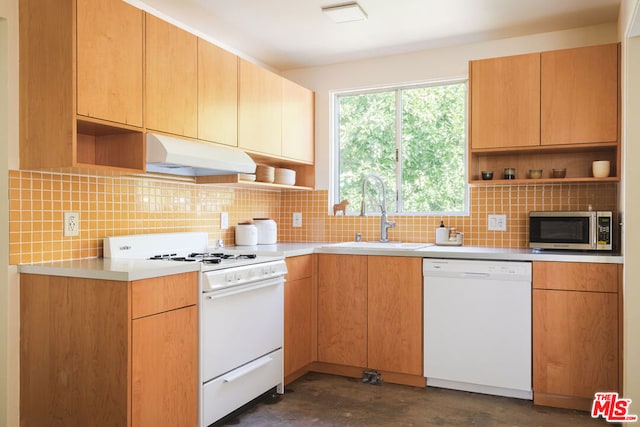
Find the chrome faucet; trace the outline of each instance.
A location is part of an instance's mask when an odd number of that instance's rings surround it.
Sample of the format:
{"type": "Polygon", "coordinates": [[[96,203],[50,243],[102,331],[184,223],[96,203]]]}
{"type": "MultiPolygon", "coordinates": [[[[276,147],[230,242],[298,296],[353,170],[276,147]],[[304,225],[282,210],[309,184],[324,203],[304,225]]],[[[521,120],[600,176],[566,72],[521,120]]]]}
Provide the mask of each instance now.
{"type": "Polygon", "coordinates": [[[360,216],[366,216],[365,191],[367,181],[372,178],[376,180],[380,184],[381,190],[381,196],[379,202],[379,206],[381,211],[380,234],[380,242],[389,242],[388,235],[388,229],[396,226],[396,222],[387,220],[386,205],[386,189],[383,181],[378,175],[370,174],[364,177],[362,181],[362,199],[360,216]]]}

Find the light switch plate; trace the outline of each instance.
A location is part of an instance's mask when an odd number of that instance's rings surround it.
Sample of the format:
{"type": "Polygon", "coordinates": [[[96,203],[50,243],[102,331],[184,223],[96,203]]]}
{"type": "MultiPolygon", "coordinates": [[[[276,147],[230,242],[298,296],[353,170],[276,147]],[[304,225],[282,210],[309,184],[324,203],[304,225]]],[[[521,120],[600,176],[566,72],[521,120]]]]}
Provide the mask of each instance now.
{"type": "Polygon", "coordinates": [[[300,212],[294,212],[293,215],[293,227],[302,227],[302,213],[300,212]]]}
{"type": "Polygon", "coordinates": [[[228,212],[221,212],[220,215],[220,228],[223,230],[225,230],[229,228],[228,212]]]}
{"type": "Polygon", "coordinates": [[[506,214],[495,214],[493,215],[488,215],[488,231],[507,231],[506,222],[506,214]]]}

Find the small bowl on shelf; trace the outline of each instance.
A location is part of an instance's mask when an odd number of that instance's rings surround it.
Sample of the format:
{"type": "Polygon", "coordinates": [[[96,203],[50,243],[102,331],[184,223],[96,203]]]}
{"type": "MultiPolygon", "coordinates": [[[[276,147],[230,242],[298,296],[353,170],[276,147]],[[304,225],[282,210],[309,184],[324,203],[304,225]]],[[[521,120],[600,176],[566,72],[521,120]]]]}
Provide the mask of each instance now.
{"type": "Polygon", "coordinates": [[[492,180],[493,176],[493,171],[481,171],[481,174],[482,180],[492,180]]]}
{"type": "Polygon", "coordinates": [[[543,169],[530,169],[529,172],[529,178],[532,179],[540,179],[542,176],[543,169]]]}
{"type": "Polygon", "coordinates": [[[564,178],[566,175],[566,168],[556,169],[554,169],[556,168],[552,169],[552,175],[551,173],[552,178],[564,178]]]}

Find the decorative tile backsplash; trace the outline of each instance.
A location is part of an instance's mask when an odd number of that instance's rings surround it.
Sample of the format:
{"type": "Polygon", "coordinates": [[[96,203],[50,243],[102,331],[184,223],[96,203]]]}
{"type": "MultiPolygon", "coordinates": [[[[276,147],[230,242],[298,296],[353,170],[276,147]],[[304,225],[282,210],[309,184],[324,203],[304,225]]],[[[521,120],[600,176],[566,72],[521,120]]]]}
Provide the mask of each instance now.
{"type": "MultiPolygon", "coordinates": [[[[354,239],[356,233],[361,233],[365,241],[379,238],[379,216],[328,215],[328,191],[273,191],[205,185],[135,176],[103,177],[24,171],[9,171],[10,264],[43,262],[101,256],[103,237],[114,235],[185,231],[205,231],[212,241],[221,237],[228,245],[234,242],[234,225],[257,217],[270,217],[278,222],[279,242],[334,242],[354,239]],[[63,214],[68,211],[79,212],[80,234],[75,237],[63,237],[63,214]],[[302,227],[292,228],[292,212],[303,212],[302,227]],[[229,213],[229,230],[220,230],[220,211],[229,213]]],[[[433,242],[436,228],[442,218],[446,225],[464,232],[465,245],[518,248],[527,246],[527,215],[530,210],[586,210],[589,204],[595,209],[617,211],[617,183],[573,183],[569,184],[527,184],[507,186],[471,186],[469,215],[452,216],[400,215],[389,217],[398,224],[388,232],[391,240],[433,242]],[[507,214],[507,232],[487,231],[488,214],[507,214]]],[[[357,211],[358,201],[351,201],[348,211],[351,215],[357,211]]]]}

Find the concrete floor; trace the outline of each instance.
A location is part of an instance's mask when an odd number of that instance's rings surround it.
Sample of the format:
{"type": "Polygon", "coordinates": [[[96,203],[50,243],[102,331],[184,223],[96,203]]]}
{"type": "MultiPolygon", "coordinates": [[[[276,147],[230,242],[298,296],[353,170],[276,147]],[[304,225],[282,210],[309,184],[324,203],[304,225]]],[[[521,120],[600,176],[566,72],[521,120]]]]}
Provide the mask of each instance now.
{"type": "Polygon", "coordinates": [[[536,406],[530,401],[428,387],[424,389],[385,383],[376,385],[364,384],[360,380],[314,373],[309,373],[287,387],[285,395],[278,398],[269,398],[222,424],[230,426],[445,426],[535,426],[548,427],[599,426],[610,425],[601,418],[592,420],[589,413],[536,406]]]}

